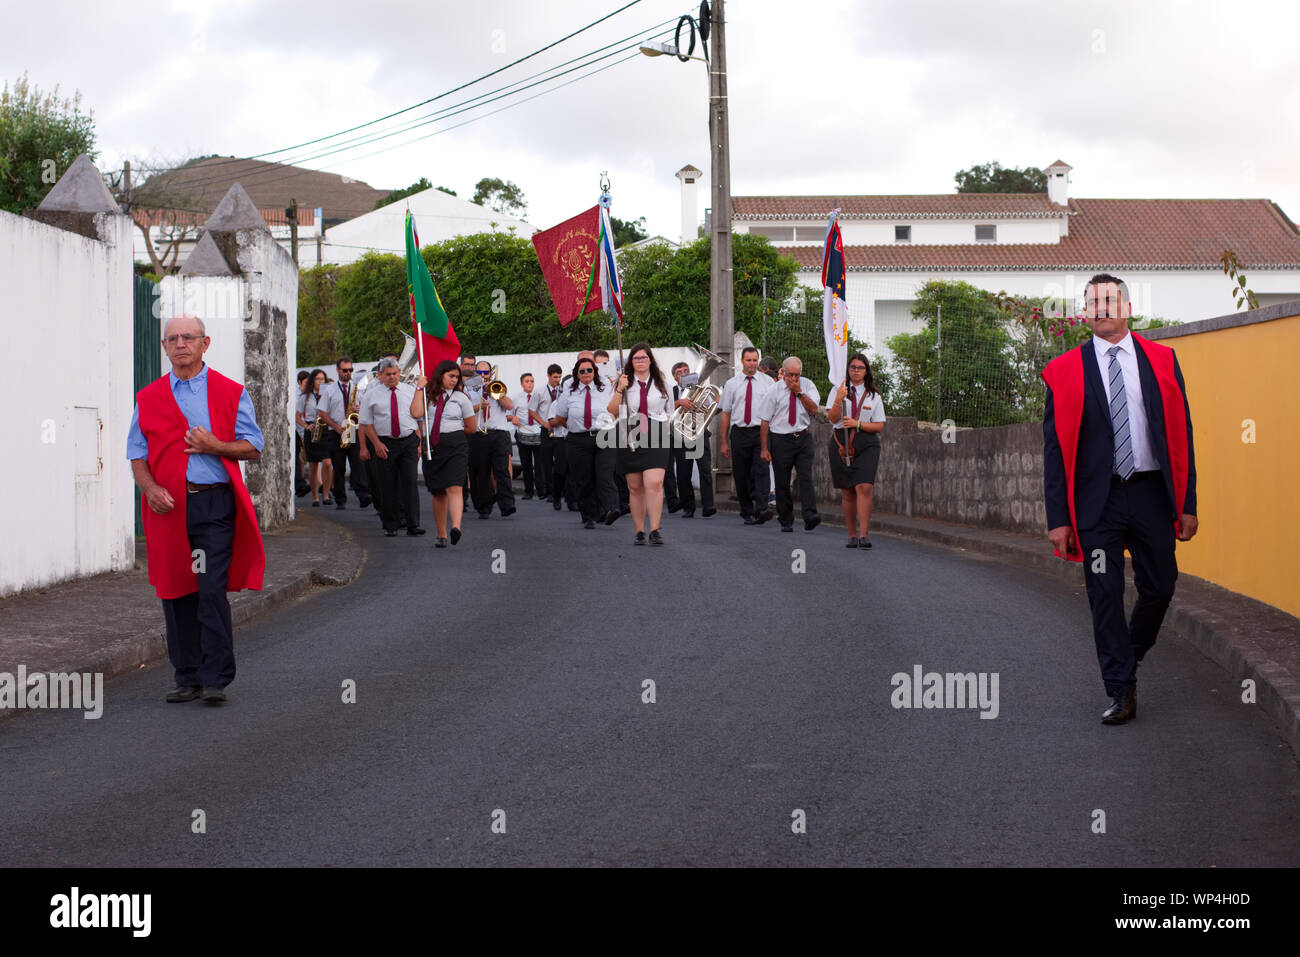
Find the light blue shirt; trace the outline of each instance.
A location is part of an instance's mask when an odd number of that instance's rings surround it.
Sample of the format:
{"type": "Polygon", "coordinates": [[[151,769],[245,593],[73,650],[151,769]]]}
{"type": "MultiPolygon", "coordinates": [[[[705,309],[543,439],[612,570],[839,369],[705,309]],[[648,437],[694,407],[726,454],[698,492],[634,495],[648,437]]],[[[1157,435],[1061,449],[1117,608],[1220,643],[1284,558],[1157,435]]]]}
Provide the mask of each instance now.
{"type": "MultiPolygon", "coordinates": [[[[174,372],[168,374],[172,393],[189,426],[211,430],[207,392],[208,367],[204,364],[200,372],[189,380],[179,379],[174,372]]],[[[194,454],[188,456],[186,475],[188,481],[198,484],[225,483],[230,481],[220,455],[194,454]]],[[[247,440],[260,452],[264,446],[264,437],[256,422],[253,406],[246,390],[241,390],[235,425],[235,440],[247,440]]],[[[148,444],[138,424],[138,405],[133,411],[127,443],[127,459],[148,459],[148,444]]]]}

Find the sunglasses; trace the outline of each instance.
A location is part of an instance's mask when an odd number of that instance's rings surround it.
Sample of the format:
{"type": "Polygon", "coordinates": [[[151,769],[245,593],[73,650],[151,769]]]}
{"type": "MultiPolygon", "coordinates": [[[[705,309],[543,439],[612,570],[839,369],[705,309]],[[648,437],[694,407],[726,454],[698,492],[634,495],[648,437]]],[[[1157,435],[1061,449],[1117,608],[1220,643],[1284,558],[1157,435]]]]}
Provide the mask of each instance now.
{"type": "Polygon", "coordinates": [[[578,374],[590,373],[594,373],[594,367],[583,367],[578,369],[578,374]]]}

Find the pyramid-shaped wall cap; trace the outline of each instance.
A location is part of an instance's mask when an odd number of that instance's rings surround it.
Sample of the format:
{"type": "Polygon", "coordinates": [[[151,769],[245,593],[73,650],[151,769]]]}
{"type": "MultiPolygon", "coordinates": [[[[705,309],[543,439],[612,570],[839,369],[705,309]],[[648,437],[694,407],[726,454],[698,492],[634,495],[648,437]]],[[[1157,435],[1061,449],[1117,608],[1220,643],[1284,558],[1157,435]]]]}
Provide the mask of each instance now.
{"type": "Polygon", "coordinates": [[[703,172],[688,163],[687,165],[680,169],[674,175],[679,178],[683,178],[687,176],[698,176],[703,172]]]}
{"type": "Polygon", "coordinates": [[[236,182],[231,187],[204,226],[206,230],[227,232],[243,229],[259,229],[270,232],[265,220],[240,183],[236,182]]]}
{"type": "Polygon", "coordinates": [[[85,153],[77,158],[44,198],[37,208],[41,210],[92,213],[110,212],[115,213],[120,211],[117,203],[105,185],[97,168],[85,153]]]}
{"type": "Polygon", "coordinates": [[[215,241],[211,232],[205,231],[200,238],[179,271],[181,276],[236,276],[215,241]]]}
{"type": "Polygon", "coordinates": [[[1073,169],[1070,165],[1059,159],[1045,169],[1049,170],[1057,168],[1062,168],[1066,170],[1073,169]]]}

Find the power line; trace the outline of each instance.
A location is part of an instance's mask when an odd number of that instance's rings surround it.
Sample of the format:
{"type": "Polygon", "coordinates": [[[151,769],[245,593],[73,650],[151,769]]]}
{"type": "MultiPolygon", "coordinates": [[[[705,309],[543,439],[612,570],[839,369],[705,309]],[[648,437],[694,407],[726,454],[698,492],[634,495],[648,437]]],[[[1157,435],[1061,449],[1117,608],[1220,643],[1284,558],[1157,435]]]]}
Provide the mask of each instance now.
{"type": "MultiPolygon", "coordinates": [[[[341,131],[291,146],[261,153],[247,157],[222,160],[222,164],[261,158],[287,152],[335,138],[379,123],[451,95],[498,74],[532,58],[570,39],[636,5],[642,0],[630,0],[630,2],[553,42],[501,67],[451,89],[402,109],[341,131]]],[[[165,172],[184,167],[175,167],[170,169],[154,170],[150,172],[165,172]]],[[[213,162],[209,167],[219,165],[213,162]]]]}

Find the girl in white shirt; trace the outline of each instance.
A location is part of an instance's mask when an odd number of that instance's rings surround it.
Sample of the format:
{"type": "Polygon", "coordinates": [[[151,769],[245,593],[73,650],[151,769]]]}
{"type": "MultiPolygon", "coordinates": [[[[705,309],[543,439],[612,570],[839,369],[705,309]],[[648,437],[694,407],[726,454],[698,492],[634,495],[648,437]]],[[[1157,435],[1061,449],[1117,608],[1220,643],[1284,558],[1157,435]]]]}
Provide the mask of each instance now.
{"type": "Polygon", "coordinates": [[[838,390],[827,412],[832,428],[829,450],[831,473],[834,486],[841,490],[843,511],[849,535],[847,548],[872,548],[868,535],[873,496],[873,489],[880,453],[880,437],[885,421],[883,402],[875,388],[873,376],[866,356],[858,352],[849,358],[847,367],[848,377],[838,390]],[[851,465],[845,455],[852,448],[851,465]]]}
{"type": "Polygon", "coordinates": [[[635,528],[634,545],[647,543],[645,528],[648,519],[650,545],[665,544],[659,529],[663,506],[663,486],[666,469],[671,458],[671,437],[669,421],[673,406],[671,393],[647,343],[633,345],[607,410],[619,419],[619,464],[628,484],[629,504],[635,528]],[[626,400],[626,410],[621,409],[626,400]]]}
{"type": "Polygon", "coordinates": [[[437,536],[434,547],[447,547],[449,526],[451,546],[457,544],[461,537],[461,523],[464,501],[464,486],[468,464],[468,435],[477,431],[477,420],[472,403],[461,385],[461,371],[456,362],[445,358],[437,365],[425,389],[417,393],[412,403],[412,414],[416,419],[424,418],[427,401],[430,454],[422,463],[426,486],[433,496],[433,512],[437,536]]]}

